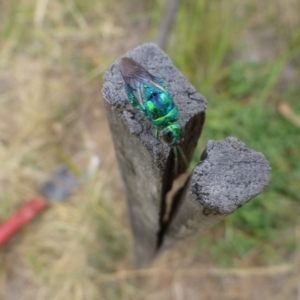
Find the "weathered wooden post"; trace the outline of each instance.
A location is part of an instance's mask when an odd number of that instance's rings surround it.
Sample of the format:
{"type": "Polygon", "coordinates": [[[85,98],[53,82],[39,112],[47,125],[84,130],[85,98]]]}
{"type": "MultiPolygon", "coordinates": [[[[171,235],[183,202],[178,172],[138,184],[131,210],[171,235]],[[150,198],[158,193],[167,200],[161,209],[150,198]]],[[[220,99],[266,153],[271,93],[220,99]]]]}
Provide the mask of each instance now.
{"type": "Polygon", "coordinates": [[[162,246],[160,251],[171,246],[179,240],[203,231],[217,223],[246,203],[261,192],[268,185],[270,168],[263,155],[257,152],[247,149],[246,146],[235,138],[230,137],[225,140],[219,141],[209,141],[201,157],[200,163],[195,167],[192,174],[182,190],[178,194],[173,204],[173,210],[165,231],[162,246]]]}
{"type": "MultiPolygon", "coordinates": [[[[105,75],[105,82],[102,91],[116,153],[125,189],[128,208],[133,233],[136,262],[138,267],[145,267],[153,260],[158,253],[174,244],[178,240],[190,235],[198,231],[203,231],[216,223],[258,194],[266,187],[269,180],[269,168],[268,164],[261,154],[247,149],[245,145],[233,138],[218,142],[209,142],[198,166],[194,169],[193,173],[183,189],[174,197],[170,218],[167,222],[162,221],[166,210],[166,195],[171,188],[174,180],[174,162],[173,151],[167,146],[163,147],[154,135],[154,128],[148,121],[143,119],[139,112],[133,110],[129,103],[124,88],[118,60],[105,75]]],[[[167,82],[168,89],[177,105],[181,114],[180,121],[184,128],[184,138],[180,145],[189,161],[195,148],[203,126],[205,115],[206,101],[188,82],[174,66],[166,54],[154,44],[145,44],[125,54],[142,65],[153,74],[167,82]]],[[[179,160],[179,173],[185,172],[186,167],[183,161],[179,160]]]]}

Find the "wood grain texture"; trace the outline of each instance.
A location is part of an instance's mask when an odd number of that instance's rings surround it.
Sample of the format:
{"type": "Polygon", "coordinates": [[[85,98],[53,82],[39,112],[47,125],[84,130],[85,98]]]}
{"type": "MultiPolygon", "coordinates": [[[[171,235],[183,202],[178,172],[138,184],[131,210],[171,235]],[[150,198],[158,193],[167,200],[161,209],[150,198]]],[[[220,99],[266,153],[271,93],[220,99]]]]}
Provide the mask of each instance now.
{"type": "MultiPolygon", "coordinates": [[[[245,204],[266,188],[270,179],[270,167],[263,155],[247,148],[243,143],[232,137],[222,141],[209,141],[198,164],[184,186],[174,197],[170,218],[166,224],[162,222],[166,207],[166,194],[170,189],[175,178],[174,173],[174,160],[173,153],[167,145],[163,146],[154,136],[154,127],[130,106],[124,89],[124,85],[119,68],[118,60],[105,75],[105,81],[102,92],[115,147],[116,155],[124,184],[125,192],[134,240],[134,248],[137,267],[145,267],[160,253],[185,238],[208,229],[245,204]]],[[[180,145],[189,161],[195,148],[203,126],[205,115],[206,102],[174,66],[166,54],[154,44],[145,44],[127,53],[126,56],[132,58],[143,66],[152,74],[163,79],[167,84],[169,90],[181,114],[180,121],[184,129],[184,136],[180,145]]],[[[180,158],[179,163],[179,173],[185,172],[186,167],[184,163],[180,158]]]]}
{"type": "Polygon", "coordinates": [[[171,247],[179,240],[203,231],[214,225],[245,204],[251,199],[263,191],[268,185],[270,178],[270,168],[268,163],[262,154],[249,149],[241,142],[235,138],[230,137],[222,141],[209,141],[199,163],[194,170],[185,187],[177,197],[176,205],[174,208],[171,220],[164,236],[163,244],[161,250],[171,247]]]}
{"type": "MultiPolygon", "coordinates": [[[[110,127],[114,142],[116,154],[125,188],[126,197],[133,235],[136,263],[138,267],[145,267],[152,261],[157,252],[162,219],[165,209],[165,197],[171,187],[174,177],[174,161],[173,152],[167,145],[163,146],[154,136],[154,128],[148,121],[143,119],[139,112],[134,111],[128,102],[119,68],[118,60],[105,75],[105,81],[102,91],[110,127]]],[[[166,54],[154,44],[144,44],[129,52],[125,56],[132,58],[143,66],[152,74],[164,80],[181,114],[180,122],[184,129],[184,137],[180,145],[189,161],[196,146],[201,132],[205,117],[206,101],[183,76],[176,68],[166,54]]],[[[183,161],[179,157],[179,173],[185,172],[186,167],[183,161]]]]}

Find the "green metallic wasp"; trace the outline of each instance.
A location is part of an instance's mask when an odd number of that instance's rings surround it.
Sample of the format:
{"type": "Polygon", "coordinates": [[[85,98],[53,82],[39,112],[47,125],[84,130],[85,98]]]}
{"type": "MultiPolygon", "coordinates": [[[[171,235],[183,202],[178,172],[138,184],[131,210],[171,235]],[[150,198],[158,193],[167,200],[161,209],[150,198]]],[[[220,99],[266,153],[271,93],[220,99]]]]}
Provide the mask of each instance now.
{"type": "Polygon", "coordinates": [[[188,166],[187,160],[179,145],[182,134],[182,127],[178,122],[180,115],[172,97],[166,88],[166,86],[163,80],[154,76],[138,63],[130,58],[123,57],[120,62],[120,68],[121,74],[125,83],[125,88],[129,101],[133,108],[139,111],[144,117],[155,126],[155,137],[169,145],[173,149],[175,160],[175,176],[178,172],[178,151],[188,166]]]}

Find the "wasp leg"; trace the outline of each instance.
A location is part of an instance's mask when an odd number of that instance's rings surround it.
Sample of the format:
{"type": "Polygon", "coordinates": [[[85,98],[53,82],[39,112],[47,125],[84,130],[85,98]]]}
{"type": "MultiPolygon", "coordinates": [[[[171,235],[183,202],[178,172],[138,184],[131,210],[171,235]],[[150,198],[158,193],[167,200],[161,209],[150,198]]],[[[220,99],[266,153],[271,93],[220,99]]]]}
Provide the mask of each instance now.
{"type": "Polygon", "coordinates": [[[178,174],[178,146],[174,146],[176,147],[173,147],[174,157],[174,172],[175,178],[178,174]]]}
{"type": "MultiPolygon", "coordinates": [[[[144,121],[147,120],[146,116],[142,114],[140,114],[138,119],[137,119],[140,123],[140,121],[144,121]]],[[[147,126],[148,128],[148,125],[147,126]]]]}
{"type": "Polygon", "coordinates": [[[159,137],[160,130],[156,129],[155,130],[154,135],[155,137],[160,143],[162,147],[162,154],[165,155],[165,144],[159,137]]]}
{"type": "Polygon", "coordinates": [[[166,152],[164,150],[164,143],[163,142],[159,137],[160,130],[156,129],[155,130],[154,135],[157,140],[161,143],[162,147],[162,153],[166,152]]]}

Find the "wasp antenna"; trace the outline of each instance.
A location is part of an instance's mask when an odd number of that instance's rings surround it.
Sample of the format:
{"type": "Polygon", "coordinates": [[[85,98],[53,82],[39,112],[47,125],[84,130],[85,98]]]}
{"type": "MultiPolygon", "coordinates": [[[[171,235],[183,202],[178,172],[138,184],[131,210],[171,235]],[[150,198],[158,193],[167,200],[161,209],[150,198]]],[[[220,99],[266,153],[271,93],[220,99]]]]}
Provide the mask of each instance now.
{"type": "Polygon", "coordinates": [[[181,147],[180,146],[176,146],[177,149],[184,161],[186,165],[187,168],[189,165],[186,157],[181,147]]]}
{"type": "Polygon", "coordinates": [[[174,168],[175,178],[178,174],[178,146],[174,146],[176,147],[173,147],[174,157],[175,164],[174,168]]]}

